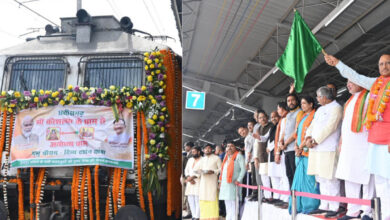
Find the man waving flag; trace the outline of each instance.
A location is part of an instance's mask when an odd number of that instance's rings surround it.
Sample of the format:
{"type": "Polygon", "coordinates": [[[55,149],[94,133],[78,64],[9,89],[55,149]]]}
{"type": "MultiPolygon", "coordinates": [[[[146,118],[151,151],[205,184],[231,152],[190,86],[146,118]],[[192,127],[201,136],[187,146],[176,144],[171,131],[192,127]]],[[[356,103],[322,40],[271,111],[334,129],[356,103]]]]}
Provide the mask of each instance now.
{"type": "Polygon", "coordinates": [[[310,29],[304,21],[297,10],[295,10],[295,14],[288,42],[284,52],[278,60],[275,65],[284,73],[288,76],[294,78],[295,82],[295,88],[297,92],[301,92],[304,83],[304,79],[311,67],[317,56],[321,52],[322,48],[318,41],[313,34],[310,29]]]}

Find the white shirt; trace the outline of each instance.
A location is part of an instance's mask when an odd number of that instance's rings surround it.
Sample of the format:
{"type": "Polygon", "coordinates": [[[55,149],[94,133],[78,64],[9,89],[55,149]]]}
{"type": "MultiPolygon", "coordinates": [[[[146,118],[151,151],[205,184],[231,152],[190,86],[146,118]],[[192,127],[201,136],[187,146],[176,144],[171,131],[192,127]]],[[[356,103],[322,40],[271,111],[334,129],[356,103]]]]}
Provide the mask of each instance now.
{"type": "Polygon", "coordinates": [[[317,151],[336,151],[339,142],[342,114],[342,108],[335,100],[323,106],[322,106],[317,110],[315,114],[312,122],[306,133],[306,136],[311,136],[319,144],[310,150],[317,151]]]}
{"type": "MultiPolygon", "coordinates": [[[[346,107],[341,131],[342,139],[341,149],[336,173],[336,178],[337,178],[360,184],[368,184],[370,177],[370,173],[365,167],[368,159],[368,155],[369,145],[367,140],[368,138],[368,132],[363,128],[361,132],[358,133],[352,132],[351,128],[352,126],[352,121],[354,110],[358,97],[361,92],[358,92],[353,95],[351,100],[346,107]],[[360,163],[356,163],[357,160],[360,163]]],[[[365,110],[367,106],[369,96],[368,95],[365,104],[365,110]]]]}
{"type": "Polygon", "coordinates": [[[253,147],[255,139],[253,136],[253,133],[247,133],[249,134],[245,137],[244,141],[245,147],[245,164],[247,164],[249,162],[253,162],[253,147]],[[252,157],[248,162],[248,158],[250,153],[252,153],[252,157]]]}

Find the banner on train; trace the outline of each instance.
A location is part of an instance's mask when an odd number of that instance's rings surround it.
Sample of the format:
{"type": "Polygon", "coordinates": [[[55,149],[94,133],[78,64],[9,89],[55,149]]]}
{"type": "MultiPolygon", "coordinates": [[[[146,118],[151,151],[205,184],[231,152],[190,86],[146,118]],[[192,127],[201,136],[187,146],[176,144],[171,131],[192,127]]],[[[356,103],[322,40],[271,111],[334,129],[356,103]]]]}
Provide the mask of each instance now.
{"type": "Polygon", "coordinates": [[[11,168],[26,167],[56,167],[73,166],[96,165],[132,169],[134,168],[134,140],[133,117],[131,112],[126,108],[122,113],[118,121],[116,121],[113,113],[112,108],[102,106],[80,105],[75,105],[63,106],[60,105],[56,106],[22,111],[17,114],[14,125],[14,130],[12,135],[11,154],[11,168]]]}

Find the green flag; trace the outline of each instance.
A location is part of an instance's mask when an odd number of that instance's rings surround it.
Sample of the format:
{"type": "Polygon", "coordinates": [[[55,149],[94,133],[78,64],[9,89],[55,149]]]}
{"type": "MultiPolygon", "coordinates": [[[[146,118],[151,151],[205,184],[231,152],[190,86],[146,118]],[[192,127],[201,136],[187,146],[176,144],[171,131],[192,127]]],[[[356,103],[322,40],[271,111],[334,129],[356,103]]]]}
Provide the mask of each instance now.
{"type": "Polygon", "coordinates": [[[304,83],[304,79],[311,67],[317,56],[321,52],[322,48],[318,41],[300,15],[298,11],[295,12],[294,20],[291,29],[290,35],[284,52],[278,60],[275,65],[284,73],[288,76],[294,78],[295,84],[295,89],[297,92],[301,92],[304,83]]]}

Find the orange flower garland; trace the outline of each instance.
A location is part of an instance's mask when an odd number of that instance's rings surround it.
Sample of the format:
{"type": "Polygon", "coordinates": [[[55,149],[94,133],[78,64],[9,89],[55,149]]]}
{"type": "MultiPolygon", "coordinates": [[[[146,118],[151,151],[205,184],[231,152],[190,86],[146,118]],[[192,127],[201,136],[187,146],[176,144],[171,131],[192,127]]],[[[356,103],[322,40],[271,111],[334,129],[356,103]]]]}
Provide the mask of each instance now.
{"type": "Polygon", "coordinates": [[[39,206],[41,194],[41,190],[43,186],[42,185],[43,181],[44,183],[45,172],[45,168],[40,168],[39,171],[37,179],[36,187],[35,198],[35,202],[36,208],[35,209],[36,214],[35,215],[37,219],[39,215],[39,206]]]}
{"type": "MultiPolygon", "coordinates": [[[[171,150],[168,152],[171,159],[168,163],[167,168],[167,215],[170,216],[172,215],[172,206],[174,205],[172,200],[173,194],[173,179],[175,171],[173,164],[172,156],[174,151],[171,150]]],[[[166,67],[167,71],[167,91],[166,91],[168,95],[173,94],[172,89],[173,91],[173,85],[170,85],[171,80],[170,80],[173,75],[174,71],[174,69],[171,60],[171,54],[169,50],[163,50],[161,51],[164,56],[164,66],[166,67]]],[[[170,101],[172,100],[167,100],[167,105],[169,109],[171,103],[174,103],[170,101]]],[[[170,125],[174,122],[171,120],[170,125]]]]}
{"type": "Polygon", "coordinates": [[[29,191],[30,197],[30,219],[34,219],[33,205],[32,207],[32,205],[34,201],[34,170],[31,166],[30,171],[30,188],[29,186],[30,193],[29,191]]]}
{"type": "Polygon", "coordinates": [[[20,220],[24,220],[24,196],[23,183],[21,178],[20,177],[21,170],[19,168],[17,171],[17,176],[18,194],[18,219],[20,220]]]}
{"type": "Polygon", "coordinates": [[[138,183],[139,197],[140,201],[140,205],[141,209],[145,212],[145,205],[143,196],[142,181],[142,175],[141,156],[141,114],[140,112],[137,112],[137,165],[138,183]]]}
{"type": "Polygon", "coordinates": [[[382,120],[383,114],[386,108],[389,101],[390,93],[390,81],[386,83],[388,84],[382,88],[382,86],[384,82],[384,78],[385,77],[381,76],[379,77],[378,77],[371,89],[369,101],[367,111],[366,125],[367,129],[371,128],[373,122],[380,120],[382,120]],[[377,98],[378,95],[381,95],[380,99],[376,102],[375,102],[377,98]]]}
{"type": "Polygon", "coordinates": [[[121,188],[121,207],[125,206],[126,204],[125,194],[126,182],[127,173],[127,169],[124,169],[121,188]]]}
{"type": "Polygon", "coordinates": [[[149,192],[148,193],[149,206],[150,216],[151,220],[154,220],[154,212],[153,207],[152,194],[153,193],[149,192]]]}
{"type": "Polygon", "coordinates": [[[99,180],[98,176],[99,172],[99,165],[96,165],[95,168],[94,179],[95,183],[94,188],[95,186],[95,198],[96,214],[96,220],[100,220],[100,206],[99,189],[99,180]]]}
{"type": "Polygon", "coordinates": [[[166,90],[165,92],[167,100],[167,109],[171,114],[169,123],[167,126],[167,133],[171,138],[170,140],[168,154],[170,159],[167,165],[167,215],[171,216],[174,211],[177,217],[178,219],[181,212],[181,187],[174,187],[180,185],[180,181],[181,170],[180,166],[181,162],[181,136],[179,135],[181,131],[181,122],[180,118],[181,114],[181,85],[176,82],[181,82],[181,69],[179,64],[175,61],[173,53],[169,50],[162,50],[161,52],[164,56],[164,65],[166,68],[166,73],[167,77],[166,82],[166,90]]]}
{"type": "Polygon", "coordinates": [[[70,219],[74,220],[76,216],[75,217],[75,213],[76,215],[75,210],[79,209],[78,208],[78,193],[79,177],[80,167],[74,167],[72,182],[71,193],[71,199],[72,197],[71,205],[72,209],[71,214],[71,216],[74,216],[70,219]]]}

